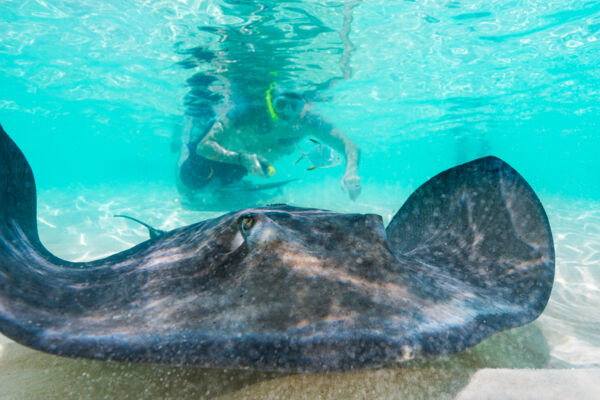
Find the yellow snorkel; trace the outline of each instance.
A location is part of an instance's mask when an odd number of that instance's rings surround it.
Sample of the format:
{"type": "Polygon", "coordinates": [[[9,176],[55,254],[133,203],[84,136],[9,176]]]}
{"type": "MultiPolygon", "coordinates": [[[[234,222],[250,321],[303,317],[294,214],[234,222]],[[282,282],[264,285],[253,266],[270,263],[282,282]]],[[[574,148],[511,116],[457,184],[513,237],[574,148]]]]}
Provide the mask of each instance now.
{"type": "MultiPolygon", "coordinates": [[[[273,121],[278,121],[279,117],[276,112],[273,106],[272,99],[272,93],[275,86],[275,82],[272,82],[268,88],[265,93],[265,97],[267,108],[269,115],[273,121]]],[[[271,165],[266,166],[267,176],[274,176],[276,172],[275,168],[271,165]]]]}
{"type": "Polygon", "coordinates": [[[273,106],[272,99],[272,90],[273,92],[275,86],[275,82],[272,82],[267,90],[266,89],[265,95],[267,110],[272,120],[275,121],[279,120],[279,117],[276,112],[273,106]]]}

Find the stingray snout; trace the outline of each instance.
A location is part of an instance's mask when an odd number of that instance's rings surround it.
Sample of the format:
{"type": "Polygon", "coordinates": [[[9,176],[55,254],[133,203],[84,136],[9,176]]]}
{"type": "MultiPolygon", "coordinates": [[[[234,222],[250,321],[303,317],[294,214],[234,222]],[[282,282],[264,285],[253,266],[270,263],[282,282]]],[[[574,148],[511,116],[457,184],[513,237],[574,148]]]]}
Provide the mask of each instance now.
{"type": "Polygon", "coordinates": [[[348,215],[348,220],[346,223],[348,235],[363,243],[382,243],[387,241],[385,229],[382,217],[376,214],[355,214],[353,215],[348,215]]]}
{"type": "Polygon", "coordinates": [[[386,240],[385,228],[383,223],[383,219],[380,215],[376,214],[363,214],[364,220],[364,225],[367,230],[371,232],[374,236],[378,237],[382,240],[386,240]]]}

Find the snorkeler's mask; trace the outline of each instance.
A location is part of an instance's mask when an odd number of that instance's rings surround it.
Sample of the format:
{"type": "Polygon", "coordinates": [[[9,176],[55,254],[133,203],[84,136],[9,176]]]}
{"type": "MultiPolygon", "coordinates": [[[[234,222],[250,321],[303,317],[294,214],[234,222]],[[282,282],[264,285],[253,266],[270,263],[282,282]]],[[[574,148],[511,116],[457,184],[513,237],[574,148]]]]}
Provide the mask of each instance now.
{"type": "Polygon", "coordinates": [[[286,120],[293,119],[299,117],[304,109],[304,101],[301,96],[294,93],[283,93],[282,95],[275,97],[273,103],[273,107],[275,111],[281,118],[286,120]]]}
{"type": "Polygon", "coordinates": [[[275,122],[280,118],[287,120],[292,120],[300,117],[305,105],[303,98],[299,95],[291,92],[286,92],[273,95],[273,84],[269,89],[266,94],[267,105],[270,116],[275,122]]]}

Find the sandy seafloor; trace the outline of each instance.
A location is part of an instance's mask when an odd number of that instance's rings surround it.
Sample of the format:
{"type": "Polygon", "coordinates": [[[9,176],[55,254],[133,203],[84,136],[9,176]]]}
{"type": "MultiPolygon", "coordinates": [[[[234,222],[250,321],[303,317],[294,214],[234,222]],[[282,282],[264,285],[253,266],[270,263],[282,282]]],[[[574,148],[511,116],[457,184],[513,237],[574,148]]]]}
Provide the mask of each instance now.
{"type": "MultiPolygon", "coordinates": [[[[0,336],[0,399],[117,398],[121,399],[158,398],[184,399],[189,398],[257,399],[272,398],[364,398],[418,398],[450,399],[459,397],[477,372],[488,368],[535,369],[549,382],[558,382],[549,369],[578,369],[598,373],[600,363],[600,203],[541,195],[541,199],[547,211],[554,235],[557,259],[555,284],[548,307],[538,320],[526,326],[497,334],[464,353],[448,358],[391,365],[381,369],[334,374],[295,374],[110,363],[62,358],[31,350],[0,336]]],[[[168,230],[222,214],[222,209],[242,208],[244,204],[205,204],[202,212],[184,207],[174,187],[158,184],[73,186],[68,188],[38,191],[38,225],[42,241],[56,255],[66,259],[78,261],[98,258],[123,250],[148,238],[146,229],[132,222],[112,217],[119,213],[134,216],[160,229],[168,230]]],[[[387,223],[408,196],[400,187],[373,188],[365,181],[365,190],[357,202],[341,201],[337,182],[325,181],[318,186],[311,184],[312,197],[303,192],[303,202],[294,202],[294,195],[304,183],[299,182],[265,199],[255,199],[259,204],[279,202],[330,209],[342,212],[379,213],[387,223]]],[[[593,396],[586,384],[564,378],[572,386],[567,392],[574,396],[580,392],[593,396]]],[[[515,391],[515,385],[507,381],[505,388],[515,391]]],[[[502,383],[494,392],[502,398],[502,383]]],[[[476,397],[488,398],[483,390],[476,397]]]]}

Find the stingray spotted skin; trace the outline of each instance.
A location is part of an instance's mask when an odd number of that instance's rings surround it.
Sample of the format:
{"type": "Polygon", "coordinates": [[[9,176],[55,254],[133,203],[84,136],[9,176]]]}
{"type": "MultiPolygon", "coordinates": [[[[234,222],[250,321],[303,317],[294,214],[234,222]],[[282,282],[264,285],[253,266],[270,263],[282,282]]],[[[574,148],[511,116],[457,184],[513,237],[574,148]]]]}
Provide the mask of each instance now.
{"type": "Polygon", "coordinates": [[[455,353],[474,345],[495,332],[531,322],[543,311],[551,291],[554,273],[554,250],[549,224],[539,200],[524,179],[506,163],[494,157],[483,158],[446,171],[428,181],[411,196],[386,229],[378,215],[343,214],[322,210],[276,205],[239,211],[161,234],[130,249],[104,259],[81,263],[66,262],[52,255],[42,245],[37,234],[35,186],[31,170],[20,150],[0,127],[0,331],[21,344],[59,355],[107,360],[292,371],[336,371],[373,367],[417,357],[431,357],[455,353]]]}

